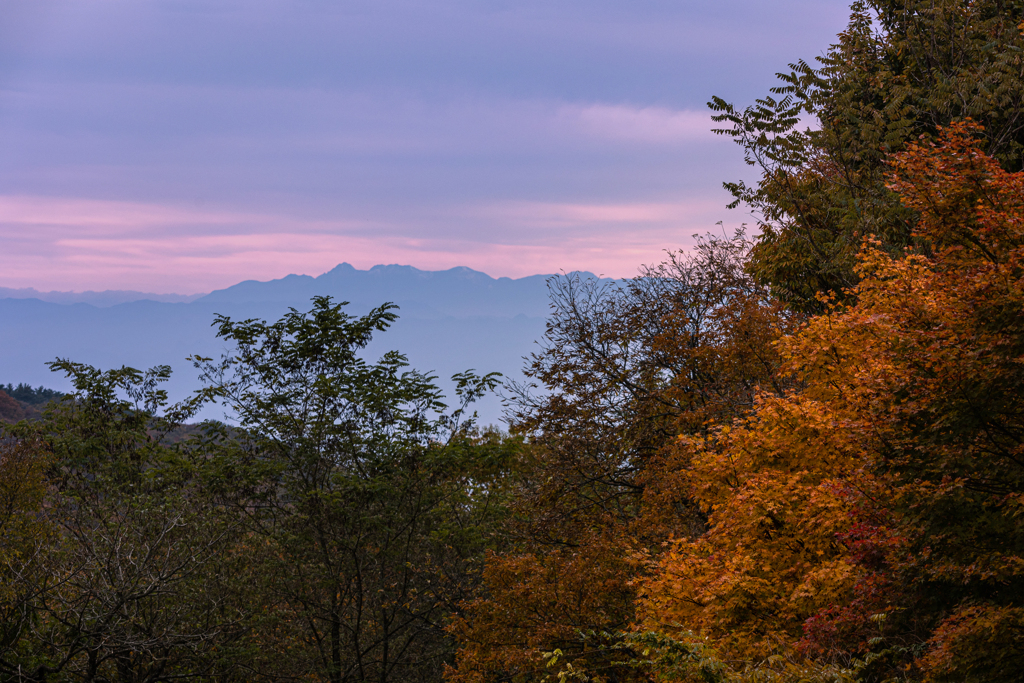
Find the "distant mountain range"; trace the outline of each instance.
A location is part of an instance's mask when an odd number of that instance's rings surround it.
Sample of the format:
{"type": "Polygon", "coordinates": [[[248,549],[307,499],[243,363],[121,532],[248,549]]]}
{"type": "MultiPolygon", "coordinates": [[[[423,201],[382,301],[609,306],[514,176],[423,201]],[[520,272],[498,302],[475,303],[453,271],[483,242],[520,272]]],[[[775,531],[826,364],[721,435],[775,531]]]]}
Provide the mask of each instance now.
{"type": "Polygon", "coordinates": [[[141,300],[149,300],[170,303],[186,303],[204,296],[204,294],[185,295],[173,294],[158,294],[124,290],[108,290],[100,292],[91,291],[79,292],[63,292],[57,291],[41,292],[32,288],[12,288],[0,287],[0,299],[6,298],[19,299],[36,299],[51,303],[66,304],[83,303],[99,307],[106,307],[141,300]]]}
{"type": "MultiPolygon", "coordinates": [[[[379,265],[365,271],[357,269],[347,263],[343,263],[320,276],[292,275],[268,282],[246,281],[195,299],[196,303],[257,304],[280,303],[290,305],[307,302],[315,295],[330,295],[336,299],[350,301],[356,309],[367,310],[387,301],[399,304],[404,316],[431,317],[512,317],[519,315],[546,317],[548,310],[547,281],[550,275],[536,275],[518,279],[498,278],[464,267],[458,267],[443,271],[423,271],[410,266],[394,265],[379,265]]],[[[581,273],[587,277],[596,277],[590,273],[581,273]]]]}
{"type": "MultiPolygon", "coordinates": [[[[444,380],[460,370],[499,371],[512,380],[521,378],[522,358],[535,349],[534,342],[542,337],[549,308],[547,282],[551,275],[538,275],[517,279],[497,278],[463,267],[442,271],[423,271],[409,266],[387,265],[360,271],[346,262],[319,276],[290,275],[274,281],[248,281],[203,295],[187,296],[118,291],[74,293],[0,289],[0,384],[21,382],[64,390],[71,388],[67,381],[47,369],[44,364],[58,356],[106,368],[128,365],[142,369],[166,362],[176,373],[169,386],[172,398],[181,398],[198,386],[196,375],[184,358],[195,353],[217,357],[226,349],[210,327],[215,315],[276,320],[291,307],[305,311],[314,295],[328,295],[339,301],[350,301],[350,312],[363,313],[387,301],[398,304],[400,318],[390,330],[379,335],[366,351],[373,358],[392,348],[407,354],[413,367],[434,373],[444,380]]],[[[496,423],[502,412],[497,398],[483,401],[478,408],[483,422],[496,423]]],[[[220,413],[208,412],[205,417],[222,417],[220,413]]],[[[596,278],[592,273],[579,273],[584,278],[596,278]]]]}

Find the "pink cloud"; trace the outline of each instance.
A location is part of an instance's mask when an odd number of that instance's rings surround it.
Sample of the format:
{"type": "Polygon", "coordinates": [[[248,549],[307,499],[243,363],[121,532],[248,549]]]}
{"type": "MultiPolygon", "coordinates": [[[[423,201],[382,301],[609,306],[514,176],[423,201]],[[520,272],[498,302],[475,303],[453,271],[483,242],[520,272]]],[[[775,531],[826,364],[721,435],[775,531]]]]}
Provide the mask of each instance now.
{"type": "Polygon", "coordinates": [[[520,277],[535,274],[580,269],[618,277],[634,275],[641,264],[661,260],[664,249],[686,247],[692,234],[712,228],[722,212],[720,202],[694,201],[610,204],[511,202],[465,206],[372,222],[356,217],[327,220],[298,216],[198,209],[152,203],[0,196],[0,240],[6,245],[0,256],[0,286],[66,290],[131,289],[160,292],[195,293],[223,287],[245,279],[273,279],[292,273],[317,275],[344,261],[364,269],[380,263],[410,264],[423,269],[442,269],[463,265],[497,276],[520,277]],[[462,226],[457,237],[441,237],[429,226],[439,224],[462,226]]]}
{"type": "Polygon", "coordinates": [[[243,217],[236,213],[195,211],[162,205],[136,202],[57,198],[32,196],[0,196],[0,223],[50,228],[67,227],[88,228],[92,230],[120,231],[124,230],[139,231],[157,226],[187,222],[205,224],[224,224],[236,221],[243,217]]]}

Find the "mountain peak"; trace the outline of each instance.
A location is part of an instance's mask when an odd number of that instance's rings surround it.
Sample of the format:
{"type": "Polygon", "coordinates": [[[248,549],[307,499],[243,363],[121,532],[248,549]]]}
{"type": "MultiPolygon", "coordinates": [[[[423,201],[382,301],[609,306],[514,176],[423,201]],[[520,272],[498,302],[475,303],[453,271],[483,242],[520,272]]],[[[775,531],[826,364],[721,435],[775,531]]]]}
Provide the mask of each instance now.
{"type": "Polygon", "coordinates": [[[379,264],[370,268],[368,272],[396,272],[419,273],[428,273],[432,271],[423,271],[410,265],[392,264],[379,264]]]}
{"type": "Polygon", "coordinates": [[[353,311],[367,310],[389,301],[399,304],[406,316],[446,317],[486,316],[511,317],[521,313],[530,317],[545,317],[549,313],[547,282],[549,276],[539,275],[516,279],[504,278],[496,279],[485,273],[463,266],[437,271],[422,270],[410,265],[392,264],[378,264],[367,270],[360,270],[347,263],[342,263],[317,277],[291,276],[267,282],[248,281],[213,293],[201,300],[206,303],[254,304],[277,302],[302,309],[313,296],[326,295],[337,301],[350,301],[353,311]]]}

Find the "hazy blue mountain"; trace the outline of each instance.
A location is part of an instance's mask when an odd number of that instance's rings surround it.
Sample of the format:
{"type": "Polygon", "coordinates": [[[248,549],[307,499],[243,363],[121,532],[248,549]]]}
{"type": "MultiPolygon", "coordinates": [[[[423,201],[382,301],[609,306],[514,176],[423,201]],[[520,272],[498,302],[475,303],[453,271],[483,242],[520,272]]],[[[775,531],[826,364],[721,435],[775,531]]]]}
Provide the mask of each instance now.
{"type": "Polygon", "coordinates": [[[204,295],[202,294],[185,295],[175,294],[160,294],[123,290],[107,290],[100,292],[91,291],[79,292],[65,292],[57,291],[41,292],[32,288],[12,288],[0,287],[0,298],[29,299],[37,299],[48,302],[62,304],[84,303],[99,307],[104,307],[141,300],[150,300],[171,303],[184,303],[192,301],[204,295]]]}
{"type": "MultiPolygon", "coordinates": [[[[378,265],[366,271],[358,270],[346,262],[317,277],[294,275],[268,282],[248,281],[212,293],[196,300],[205,303],[287,303],[304,302],[318,294],[327,294],[361,308],[369,308],[385,301],[397,303],[407,313],[426,317],[507,316],[521,314],[534,317],[545,317],[548,311],[547,282],[549,275],[537,275],[518,279],[494,278],[463,266],[443,271],[423,271],[410,266],[392,265],[378,265]]],[[[596,277],[589,273],[581,273],[587,277],[596,277]]]]}
{"type": "MultiPolygon", "coordinates": [[[[471,367],[481,372],[500,371],[508,378],[521,378],[522,358],[534,350],[534,342],[542,336],[548,311],[547,276],[541,275],[518,279],[494,278],[467,268],[425,272],[406,266],[378,266],[364,272],[344,264],[318,277],[293,275],[269,282],[247,281],[185,303],[160,302],[145,294],[145,299],[107,306],[55,303],[28,298],[1,298],[0,307],[0,384],[23,382],[67,391],[69,384],[43,364],[59,356],[105,368],[124,365],[140,368],[166,363],[176,371],[170,387],[172,398],[181,398],[198,386],[197,376],[186,359],[192,353],[217,357],[226,350],[211,326],[216,313],[238,318],[278,319],[290,306],[304,311],[313,295],[327,295],[352,302],[348,310],[360,314],[388,300],[398,304],[400,318],[388,332],[378,335],[366,354],[372,358],[394,348],[407,354],[413,367],[445,378],[471,367]]],[[[492,398],[478,406],[484,422],[497,422],[501,413],[499,402],[492,398]]],[[[205,416],[221,417],[215,410],[205,416]]]]}

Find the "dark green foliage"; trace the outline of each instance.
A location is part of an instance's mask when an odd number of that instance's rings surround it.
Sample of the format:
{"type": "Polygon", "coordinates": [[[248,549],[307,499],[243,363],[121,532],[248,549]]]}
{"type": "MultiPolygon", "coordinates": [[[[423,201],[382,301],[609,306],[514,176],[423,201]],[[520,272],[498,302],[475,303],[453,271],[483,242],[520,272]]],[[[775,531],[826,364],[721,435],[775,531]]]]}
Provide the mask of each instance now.
{"type": "Polygon", "coordinates": [[[199,404],[195,400],[169,408],[161,384],[170,374],[166,365],[144,373],[128,367],[104,372],[85,365],[59,360],[51,365],[73,379],[76,400],[50,405],[42,420],[9,427],[8,437],[32,446],[49,460],[48,495],[42,510],[51,533],[50,542],[39,549],[33,573],[15,576],[25,600],[17,635],[0,654],[0,670],[23,680],[78,680],[163,681],[174,677],[213,674],[220,668],[218,651],[231,645],[246,629],[238,609],[225,611],[232,599],[221,583],[221,572],[231,565],[229,555],[236,523],[211,504],[202,484],[203,460],[161,444],[159,436],[193,414],[199,404]]]}
{"type": "Polygon", "coordinates": [[[16,386],[10,383],[5,386],[0,384],[0,389],[19,402],[36,406],[41,406],[53,400],[63,397],[64,393],[41,386],[33,388],[29,385],[24,383],[20,383],[16,386]]]}
{"type": "Polygon", "coordinates": [[[497,375],[456,374],[458,406],[449,412],[432,378],[407,369],[406,359],[395,351],[370,364],[358,352],[396,317],[389,304],[359,319],[322,297],[308,314],[293,311],[278,322],[217,320],[221,335],[236,351],[217,362],[197,358],[209,385],[187,401],[169,407],[163,384],[170,368],[101,370],[62,359],[51,366],[72,378],[74,395],[48,404],[42,418],[5,427],[1,472],[35,472],[34,499],[13,473],[0,483],[0,492],[21,526],[0,520],[0,531],[19,543],[0,546],[0,680],[50,681],[295,680],[438,681],[453,649],[444,629],[463,601],[474,596],[485,550],[494,547],[508,492],[505,474],[519,443],[496,432],[478,432],[468,405],[497,384],[497,375]],[[236,427],[219,423],[185,424],[207,401],[221,401],[237,418],[236,427]]]}
{"type": "Polygon", "coordinates": [[[207,450],[224,500],[244,517],[261,571],[260,601],[275,613],[258,637],[273,651],[289,650],[289,659],[270,658],[255,663],[267,676],[317,676],[330,680],[437,681],[453,649],[444,631],[450,617],[473,592],[484,551],[493,544],[491,530],[503,513],[503,474],[515,446],[495,433],[478,434],[466,412],[469,403],[494,387],[498,377],[463,373],[455,377],[460,404],[450,415],[432,378],[408,369],[404,355],[391,351],[372,364],[358,356],[375,332],[385,330],[396,317],[388,304],[362,317],[351,317],[327,298],[316,298],[310,313],[291,312],[276,323],[218,318],[219,336],[235,344],[235,352],[218,362],[196,359],[208,383],[207,396],[224,402],[238,421],[238,438],[225,439],[207,450]]]}
{"type": "Polygon", "coordinates": [[[716,120],[729,126],[717,132],[733,136],[745,149],[747,162],[762,169],[762,178],[755,188],[741,182],[725,184],[738,201],[752,207],[763,235],[753,252],[750,267],[754,275],[795,308],[819,310],[815,296],[821,292],[840,294],[858,281],[852,269],[862,237],[875,234],[895,254],[909,246],[924,248],[911,237],[914,217],[888,188],[887,155],[920,136],[933,137],[939,127],[967,117],[984,124],[985,149],[1008,170],[1020,170],[1024,161],[1024,37],[1019,26],[1024,18],[1024,2],[1003,0],[868,0],[854,2],[849,26],[815,68],[803,61],[795,63],[770,95],[742,111],[716,97],[709,105],[717,113],[716,120]],[[800,129],[804,119],[817,119],[820,127],[800,129]]]}

